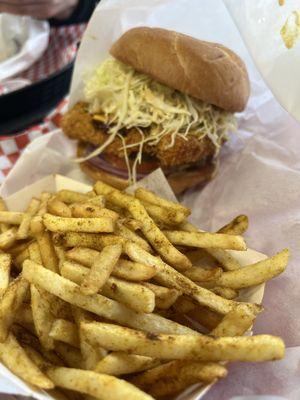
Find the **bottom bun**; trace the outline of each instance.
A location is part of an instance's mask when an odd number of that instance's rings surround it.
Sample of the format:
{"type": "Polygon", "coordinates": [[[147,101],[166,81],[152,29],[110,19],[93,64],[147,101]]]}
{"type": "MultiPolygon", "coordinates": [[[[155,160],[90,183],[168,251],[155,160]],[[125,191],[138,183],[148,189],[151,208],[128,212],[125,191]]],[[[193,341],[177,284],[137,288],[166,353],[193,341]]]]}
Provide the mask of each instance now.
{"type": "MultiPolygon", "coordinates": [[[[167,179],[171,187],[175,194],[179,194],[190,188],[197,186],[202,185],[213,178],[215,174],[216,170],[216,164],[211,163],[196,170],[179,172],[173,173],[168,176],[167,179]]],[[[121,190],[126,189],[129,185],[128,180],[123,179],[114,175],[108,173],[100,169],[95,167],[87,162],[83,162],[81,166],[82,171],[95,181],[100,180],[104,182],[121,190]]]]}

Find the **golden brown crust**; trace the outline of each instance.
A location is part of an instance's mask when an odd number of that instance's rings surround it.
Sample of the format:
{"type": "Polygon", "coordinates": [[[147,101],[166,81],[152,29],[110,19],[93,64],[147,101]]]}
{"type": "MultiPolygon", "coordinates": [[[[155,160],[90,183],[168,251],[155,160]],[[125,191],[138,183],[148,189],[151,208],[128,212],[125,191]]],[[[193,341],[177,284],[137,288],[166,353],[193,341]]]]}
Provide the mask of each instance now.
{"type": "Polygon", "coordinates": [[[95,145],[100,145],[104,142],[105,138],[105,133],[96,127],[90,114],[88,113],[86,104],[82,102],[79,102],[64,115],[61,122],[61,128],[65,134],[69,137],[73,139],[78,139],[89,142],[95,145]]]}
{"type": "MultiPolygon", "coordinates": [[[[68,137],[90,143],[97,146],[101,146],[107,138],[107,134],[101,125],[94,121],[92,116],[88,111],[88,107],[85,102],[78,103],[63,116],[61,124],[61,128],[68,137]]],[[[119,156],[123,156],[123,142],[118,136],[105,150],[106,153],[119,156]]],[[[142,139],[140,133],[135,129],[129,129],[123,136],[126,144],[133,144],[138,142],[142,139]]],[[[138,146],[127,149],[127,153],[130,154],[138,150],[138,146]]]]}
{"type": "Polygon", "coordinates": [[[250,94],[250,88],[248,74],[244,63],[234,52],[219,44],[202,41],[180,33],[158,28],[138,27],[125,32],[113,45],[110,52],[115,58],[131,66],[138,71],[149,75],[154,79],[172,88],[179,90],[207,103],[215,105],[225,110],[236,112],[244,109],[250,94]]]}
{"type": "MultiPolygon", "coordinates": [[[[193,163],[205,158],[213,156],[215,151],[213,143],[206,137],[200,140],[192,136],[188,136],[186,140],[180,137],[176,137],[173,147],[168,147],[171,139],[171,135],[165,135],[156,146],[143,146],[143,153],[148,155],[155,156],[163,167],[169,167],[193,163]]],[[[70,110],[65,115],[61,127],[66,135],[74,139],[76,139],[99,146],[107,139],[107,135],[101,127],[93,123],[93,119],[87,110],[87,106],[83,103],[78,103],[70,110]]],[[[123,144],[120,138],[116,138],[105,150],[105,154],[114,155],[123,158],[124,156],[122,148],[123,144]]],[[[141,139],[140,133],[135,129],[130,129],[124,136],[124,140],[127,145],[139,142],[141,139]]],[[[129,155],[138,150],[138,146],[128,148],[127,153],[129,155]]]]}
{"type": "Polygon", "coordinates": [[[186,164],[194,163],[202,159],[209,157],[213,157],[215,151],[215,147],[209,138],[206,137],[200,140],[197,138],[192,136],[188,136],[187,140],[180,137],[176,137],[173,147],[169,147],[171,137],[171,136],[166,136],[161,139],[156,148],[156,156],[160,162],[161,166],[176,166],[186,164]]]}

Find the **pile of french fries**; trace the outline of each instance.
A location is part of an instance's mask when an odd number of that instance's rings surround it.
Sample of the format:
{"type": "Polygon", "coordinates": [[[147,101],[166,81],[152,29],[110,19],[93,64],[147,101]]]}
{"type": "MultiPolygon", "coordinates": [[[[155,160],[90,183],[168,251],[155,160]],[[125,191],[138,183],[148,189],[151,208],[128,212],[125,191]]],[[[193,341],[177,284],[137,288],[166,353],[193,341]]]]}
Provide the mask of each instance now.
{"type": "Polygon", "coordinates": [[[246,243],[242,236],[248,226],[247,216],[239,216],[216,233],[201,232],[186,220],[191,211],[182,205],[168,201],[145,189],[139,188],[131,196],[101,182],[97,182],[91,191],[85,194],[64,190],[54,193],[44,193],[30,201],[25,212],[7,211],[4,201],[0,202],[0,293],[0,358],[3,364],[18,376],[36,387],[53,391],[63,399],[74,398],[74,390],[86,399],[97,398],[103,400],[128,399],[150,399],[176,395],[194,383],[207,384],[227,376],[226,361],[264,361],[281,359],[284,355],[284,343],[280,338],[268,335],[242,336],[251,328],[256,317],[263,309],[260,305],[238,301],[239,290],[260,284],[277,276],[285,270],[288,260],[288,250],[284,250],[272,257],[242,268],[228,250],[246,251],[246,243]]]}

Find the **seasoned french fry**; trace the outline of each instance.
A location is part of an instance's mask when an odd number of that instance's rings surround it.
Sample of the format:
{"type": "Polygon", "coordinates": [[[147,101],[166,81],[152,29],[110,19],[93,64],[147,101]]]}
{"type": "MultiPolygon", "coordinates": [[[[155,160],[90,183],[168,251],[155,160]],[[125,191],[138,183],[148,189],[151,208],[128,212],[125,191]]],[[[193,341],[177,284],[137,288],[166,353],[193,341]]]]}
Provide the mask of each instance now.
{"type": "Polygon", "coordinates": [[[172,209],[184,215],[184,217],[188,217],[191,213],[190,209],[178,203],[167,200],[160,197],[155,194],[155,193],[143,188],[138,188],[135,192],[135,197],[142,201],[145,201],[168,209],[172,209]]]}
{"type": "Polygon", "coordinates": [[[26,248],[13,259],[13,263],[16,268],[21,271],[22,269],[22,265],[25,260],[29,258],[30,258],[29,250],[30,249],[26,248]]]}
{"type": "Polygon", "coordinates": [[[51,329],[49,333],[50,339],[51,337],[54,341],[55,340],[61,341],[78,348],[79,346],[79,340],[77,326],[73,323],[69,321],[62,319],[56,319],[53,323],[51,329]]]}
{"type": "Polygon", "coordinates": [[[44,232],[45,231],[45,227],[43,223],[43,218],[41,215],[37,215],[32,218],[31,223],[30,229],[33,236],[36,236],[44,232]]]}
{"type": "Polygon", "coordinates": [[[247,216],[245,215],[240,215],[235,218],[229,223],[218,230],[218,233],[222,233],[236,235],[243,235],[247,230],[249,225],[249,221],[247,216]]]}
{"type": "Polygon", "coordinates": [[[181,293],[177,290],[176,289],[172,289],[150,283],[145,282],[143,285],[152,291],[155,295],[155,304],[157,308],[162,309],[166,309],[170,308],[172,304],[176,301],[178,297],[181,293]]]}
{"type": "Polygon", "coordinates": [[[231,337],[240,336],[244,334],[252,325],[258,313],[251,308],[250,308],[245,304],[240,304],[223,318],[221,322],[210,332],[210,335],[218,337],[231,336],[231,337]]]}
{"type": "Polygon", "coordinates": [[[13,334],[29,356],[31,359],[31,353],[26,351],[30,347],[38,352],[50,362],[56,365],[65,365],[62,359],[58,357],[58,356],[55,352],[50,350],[46,350],[40,343],[34,332],[29,331],[21,326],[16,324],[14,324],[11,329],[13,334]]]}
{"type": "Polygon", "coordinates": [[[52,197],[52,194],[47,192],[42,192],[41,196],[40,197],[40,205],[39,209],[37,213],[38,216],[43,216],[46,212],[47,214],[48,202],[52,197]]]}
{"type": "Polygon", "coordinates": [[[289,254],[288,248],[284,250],[272,257],[248,266],[247,266],[235,271],[224,272],[221,276],[216,283],[218,286],[222,286],[234,289],[239,289],[256,285],[258,285],[277,276],[283,272],[286,268],[288,262],[289,254]]]}
{"type": "Polygon", "coordinates": [[[93,189],[85,193],[89,198],[93,198],[96,197],[96,194],[94,190],[93,189]]]}
{"type": "Polygon", "coordinates": [[[153,400],[153,398],[140,390],[138,388],[127,382],[114,377],[90,371],[78,370],[73,368],[55,367],[50,367],[46,369],[47,376],[53,381],[56,386],[86,394],[102,400],[120,400],[121,398],[133,400],[153,400]]]}
{"type": "MultiPolygon", "coordinates": [[[[235,270],[241,268],[240,264],[238,262],[235,258],[230,255],[230,253],[225,250],[216,248],[207,248],[206,251],[209,256],[213,257],[213,259],[217,260],[226,271],[235,270]]],[[[195,226],[188,222],[184,222],[186,223],[181,224],[180,228],[185,231],[190,232],[201,232],[195,226]]],[[[195,254],[195,258],[190,260],[193,262],[197,262],[197,254],[195,254]]]]}
{"type": "MultiPolygon", "coordinates": [[[[150,279],[154,276],[156,272],[154,267],[138,263],[135,263],[129,260],[119,259],[117,263],[112,272],[112,275],[118,278],[122,278],[131,281],[145,281],[150,279]]],[[[81,247],[76,247],[66,253],[66,257],[71,260],[90,268],[92,265],[94,259],[98,256],[98,252],[92,249],[81,247]]]]}
{"type": "Polygon", "coordinates": [[[238,296],[238,291],[235,290],[230,288],[222,287],[214,287],[210,289],[212,292],[222,297],[230,300],[232,299],[236,299],[238,296]]]}
{"type": "Polygon", "coordinates": [[[223,316],[222,315],[211,310],[206,307],[205,307],[198,305],[195,308],[186,312],[188,317],[210,331],[216,327],[222,320],[223,316]]]}
{"type": "Polygon", "coordinates": [[[15,374],[19,377],[27,382],[40,388],[47,389],[54,388],[54,385],[50,379],[45,375],[41,371],[36,365],[35,363],[31,361],[24,350],[17,341],[15,337],[10,333],[4,342],[0,344],[0,358],[4,365],[8,368],[15,374]]]}
{"type": "MultiPolygon", "coordinates": [[[[34,333],[27,329],[25,327],[18,323],[14,323],[11,327],[11,332],[15,337],[20,344],[22,345],[26,344],[26,345],[30,346],[39,351],[42,347],[39,341],[39,340],[34,333]]],[[[26,302],[25,306],[27,309],[28,305],[26,302]]],[[[22,309],[23,307],[25,305],[22,305],[22,309]]]]}
{"type": "Polygon", "coordinates": [[[0,343],[2,343],[8,338],[9,330],[14,321],[14,316],[17,311],[22,304],[26,296],[29,286],[28,282],[25,281],[22,276],[20,276],[11,282],[6,290],[3,295],[0,301],[0,343]]]}
{"type": "Polygon", "coordinates": [[[72,306],[72,313],[78,329],[79,340],[80,348],[82,356],[85,369],[89,370],[93,370],[101,359],[107,355],[107,351],[99,347],[92,346],[89,341],[85,334],[81,328],[81,324],[85,322],[90,322],[91,319],[87,312],[83,311],[84,310],[77,308],[79,307],[72,306]]]}
{"type": "MultiPolygon", "coordinates": [[[[0,211],[7,211],[7,209],[6,204],[3,198],[1,196],[0,199],[0,211]]],[[[4,223],[1,223],[0,226],[0,232],[2,233],[9,229],[9,225],[4,223]]]]}
{"type": "Polygon", "coordinates": [[[60,271],[58,267],[59,263],[54,247],[51,236],[49,232],[46,231],[36,237],[36,238],[39,245],[40,252],[44,267],[49,269],[55,272],[56,272],[60,271]]]}
{"type": "Polygon", "coordinates": [[[17,232],[17,239],[21,240],[26,239],[28,238],[30,229],[31,220],[34,215],[38,212],[40,205],[40,200],[36,199],[37,198],[32,198],[27,208],[17,232]]]}
{"type": "Polygon", "coordinates": [[[195,226],[191,223],[187,221],[183,221],[185,222],[182,222],[178,228],[182,231],[193,232],[201,232],[201,230],[200,230],[195,226]]]}
{"type": "Polygon", "coordinates": [[[74,283],[35,263],[29,260],[25,260],[23,267],[23,275],[25,279],[54,295],[69,303],[94,313],[99,316],[113,320],[125,325],[138,328],[142,326],[145,331],[156,333],[163,332],[171,332],[181,334],[189,333],[190,335],[197,334],[197,332],[161,317],[155,314],[137,313],[117,302],[102,296],[98,294],[87,296],[82,295],[79,290],[79,286],[74,283]]]}
{"type": "Polygon", "coordinates": [[[141,389],[156,397],[166,396],[178,393],[192,385],[200,382],[207,383],[213,382],[215,379],[223,378],[227,375],[227,371],[225,367],[216,363],[207,363],[196,361],[188,361],[176,360],[156,367],[134,377],[131,381],[133,383],[141,389]]]}
{"type": "Polygon", "coordinates": [[[0,234],[0,250],[7,250],[12,246],[13,246],[17,239],[16,236],[17,231],[16,228],[12,228],[10,229],[9,229],[0,234]]]}
{"type": "Polygon", "coordinates": [[[122,244],[114,244],[116,245],[106,246],[99,255],[95,259],[88,273],[84,278],[81,284],[80,289],[83,294],[87,295],[91,295],[97,293],[104,285],[111,274],[121,254],[122,250],[122,244]]]}
{"type": "MultiPolygon", "coordinates": [[[[155,304],[155,298],[153,290],[147,289],[142,285],[111,277],[110,277],[101,290],[102,294],[108,297],[116,300],[139,312],[144,312],[148,313],[153,311],[155,304]]],[[[82,280],[84,275],[86,275],[88,270],[81,266],[68,263],[65,263],[62,273],[64,276],[79,284],[82,280]]],[[[168,288],[165,290],[171,292],[168,288]]],[[[170,293],[174,296],[173,292],[170,293]]],[[[156,287],[156,285],[151,285],[156,287]]]]}
{"type": "Polygon", "coordinates": [[[121,351],[134,352],[135,354],[157,358],[174,360],[175,359],[183,359],[205,361],[248,361],[250,362],[280,359],[284,357],[285,346],[282,340],[278,337],[267,335],[260,335],[249,337],[232,337],[212,338],[207,336],[197,335],[170,335],[164,334],[152,335],[139,331],[122,327],[117,325],[95,322],[84,323],[82,327],[86,332],[92,342],[113,351],[121,351]]]}
{"type": "Polygon", "coordinates": [[[63,202],[56,198],[54,198],[48,202],[48,204],[47,209],[50,214],[62,217],[67,217],[65,218],[72,217],[72,212],[70,208],[63,202]]]}
{"type": "Polygon", "coordinates": [[[61,190],[56,194],[55,198],[67,204],[76,203],[85,202],[91,199],[87,194],[80,193],[73,191],[63,189],[65,190],[61,190]]]}
{"type": "Polygon", "coordinates": [[[88,203],[75,203],[70,206],[70,207],[73,217],[80,218],[100,218],[105,217],[110,218],[114,221],[116,221],[119,217],[118,213],[115,212],[106,208],[88,203]]]}
{"type": "Polygon", "coordinates": [[[204,282],[202,281],[209,282],[215,282],[220,277],[222,273],[222,269],[217,267],[215,268],[210,269],[206,269],[199,267],[193,267],[184,272],[184,275],[193,281],[198,282],[204,282]]]}
{"type": "Polygon", "coordinates": [[[90,233],[68,232],[63,233],[58,233],[54,234],[53,239],[55,244],[66,247],[74,247],[79,246],[86,247],[98,250],[102,250],[106,246],[120,243],[123,244],[126,242],[124,238],[120,236],[112,234],[96,234],[90,233]]]}
{"type": "Polygon", "coordinates": [[[123,279],[121,278],[131,281],[135,281],[137,282],[142,281],[146,281],[152,278],[156,273],[155,267],[123,259],[120,259],[115,267],[113,271],[113,275],[118,278],[123,279]]]}
{"type": "Polygon", "coordinates": [[[113,219],[105,217],[99,218],[65,218],[56,216],[46,213],[43,217],[43,222],[47,229],[53,232],[85,232],[89,233],[108,232],[113,232],[114,228],[113,219]]]}
{"type": "MultiPolygon", "coordinates": [[[[105,284],[100,291],[103,295],[120,302],[126,305],[130,308],[138,312],[143,312],[147,313],[152,312],[155,306],[155,295],[152,291],[139,284],[129,282],[115,278],[109,277],[105,284]]],[[[61,271],[61,275],[66,278],[80,285],[89,271],[87,268],[73,262],[65,262],[62,267],[61,271]]]]}
{"type": "Polygon", "coordinates": [[[142,202],[142,203],[146,210],[149,215],[156,223],[168,226],[172,225],[176,225],[175,226],[179,224],[185,219],[185,215],[182,213],[173,209],[165,208],[158,205],[153,204],[143,201],[142,202]]]}
{"type": "Polygon", "coordinates": [[[133,196],[127,194],[122,192],[107,184],[101,181],[97,181],[94,186],[94,191],[99,195],[104,195],[108,201],[118,207],[122,208],[126,208],[133,199],[133,196]]]}
{"type": "Polygon", "coordinates": [[[144,208],[139,201],[135,200],[129,204],[128,209],[129,211],[136,220],[143,222],[142,232],[151,244],[162,257],[164,259],[179,270],[184,270],[190,268],[191,264],[187,257],[176,249],[162,232],[155,224],[144,208]]]}
{"type": "Polygon", "coordinates": [[[54,341],[49,335],[55,317],[51,311],[52,307],[53,296],[47,292],[36,286],[31,284],[30,288],[31,294],[31,304],[33,320],[36,332],[39,339],[41,343],[47,350],[54,349],[54,341]]]}
{"type": "Polygon", "coordinates": [[[129,307],[129,308],[138,312],[150,313],[153,312],[156,303],[155,299],[155,295],[153,291],[148,288],[136,283],[128,282],[112,277],[110,277],[104,286],[101,291],[103,295],[116,300],[124,304],[129,307]]]}
{"type": "Polygon", "coordinates": [[[195,247],[206,248],[218,248],[223,249],[242,250],[246,250],[246,245],[243,238],[240,236],[231,235],[215,233],[199,232],[173,231],[163,231],[167,237],[173,244],[180,245],[195,247]]]}
{"type": "Polygon", "coordinates": [[[79,369],[84,368],[84,362],[80,351],[76,348],[63,342],[59,341],[55,342],[55,351],[61,358],[68,367],[79,368],[79,369]]]}
{"type": "Polygon", "coordinates": [[[9,283],[10,271],[11,266],[12,258],[10,254],[0,253],[0,297],[1,297],[8,287],[9,283]]]}
{"type": "Polygon", "coordinates": [[[32,242],[28,247],[29,257],[26,257],[26,253],[25,255],[25,259],[28,258],[29,258],[33,261],[37,263],[42,264],[42,259],[39,246],[37,242],[32,242]]]}
{"type": "Polygon", "coordinates": [[[30,241],[26,241],[26,242],[20,244],[18,243],[16,244],[12,247],[7,250],[8,253],[14,258],[16,257],[25,250],[27,249],[31,242],[30,241]]]}
{"type": "MultiPolygon", "coordinates": [[[[218,266],[215,259],[204,250],[206,249],[196,248],[198,249],[189,250],[185,253],[192,263],[194,265],[202,265],[207,267],[214,268],[218,266]]],[[[227,250],[221,250],[225,252],[227,250]]]]}
{"type": "Polygon", "coordinates": [[[16,312],[14,320],[22,326],[29,328],[30,332],[32,328],[34,328],[34,324],[32,312],[31,305],[26,303],[23,303],[20,308],[16,312]]]}
{"type": "Polygon", "coordinates": [[[99,257],[100,253],[96,250],[90,249],[91,248],[79,247],[75,247],[72,249],[67,251],[66,254],[67,259],[74,261],[86,267],[91,268],[92,265],[95,259],[95,258],[99,257]]]}
{"type": "Polygon", "coordinates": [[[94,370],[96,372],[110,375],[117,376],[139,372],[152,368],[160,364],[159,360],[148,357],[141,356],[119,352],[111,352],[99,362],[96,366],[94,370]]]}
{"type": "MultiPolygon", "coordinates": [[[[65,253],[65,251],[63,247],[62,246],[58,246],[54,245],[55,252],[57,256],[58,260],[58,265],[59,271],[61,274],[61,270],[63,263],[64,263],[66,258],[65,253]]],[[[40,264],[42,264],[41,262],[40,264]]]]}
{"type": "Polygon", "coordinates": [[[88,204],[95,205],[99,207],[104,208],[105,206],[105,200],[104,196],[95,194],[95,196],[88,199],[87,202],[88,204]]]}
{"type": "Polygon", "coordinates": [[[23,219],[24,215],[25,214],[21,212],[5,211],[0,211],[0,223],[4,223],[12,225],[20,225],[23,219]]]}
{"type": "Polygon", "coordinates": [[[183,295],[179,297],[173,305],[172,307],[172,311],[175,313],[181,314],[185,314],[199,307],[199,305],[194,302],[189,298],[186,296],[183,295]]]}
{"type": "Polygon", "coordinates": [[[128,228],[134,231],[139,230],[141,230],[142,224],[140,221],[136,221],[135,219],[128,217],[120,219],[120,223],[121,222],[128,228]]]}
{"type": "Polygon", "coordinates": [[[144,235],[160,255],[167,261],[179,269],[183,270],[188,268],[192,265],[185,255],[179,252],[169,241],[161,231],[155,224],[141,203],[137,200],[101,182],[97,182],[94,187],[94,190],[99,194],[103,194],[107,197],[109,201],[116,205],[127,209],[135,220],[142,222],[142,231],[144,235]]]}
{"type": "Polygon", "coordinates": [[[142,392],[138,388],[127,382],[108,375],[101,374],[91,371],[86,371],[72,368],[58,367],[52,366],[34,350],[30,348],[30,355],[34,361],[51,379],[55,385],[60,387],[87,394],[93,398],[96,398],[106,400],[119,400],[124,394],[125,398],[135,400],[154,400],[152,397],[142,392]]]}
{"type": "Polygon", "coordinates": [[[225,271],[230,271],[237,270],[241,268],[241,266],[237,260],[228,252],[226,250],[214,248],[207,248],[206,250],[209,255],[210,255],[218,261],[221,265],[225,271]]]}
{"type": "Polygon", "coordinates": [[[150,252],[152,252],[151,246],[148,243],[148,242],[136,233],[120,223],[118,224],[117,222],[116,229],[116,233],[124,238],[124,239],[129,240],[137,244],[146,250],[150,252]]]}
{"type": "Polygon", "coordinates": [[[206,306],[213,310],[223,314],[227,313],[237,304],[234,301],[225,299],[216,295],[210,291],[197,285],[186,277],[181,274],[157,257],[153,256],[133,243],[127,243],[125,246],[125,251],[131,259],[137,262],[142,262],[148,265],[152,265],[156,267],[157,271],[154,279],[158,282],[168,287],[174,288],[191,297],[202,305],[206,306]]]}
{"type": "Polygon", "coordinates": [[[38,243],[43,264],[47,268],[55,272],[59,272],[59,262],[52,240],[51,234],[45,230],[42,220],[42,216],[34,217],[31,222],[31,232],[35,237],[38,243]]]}

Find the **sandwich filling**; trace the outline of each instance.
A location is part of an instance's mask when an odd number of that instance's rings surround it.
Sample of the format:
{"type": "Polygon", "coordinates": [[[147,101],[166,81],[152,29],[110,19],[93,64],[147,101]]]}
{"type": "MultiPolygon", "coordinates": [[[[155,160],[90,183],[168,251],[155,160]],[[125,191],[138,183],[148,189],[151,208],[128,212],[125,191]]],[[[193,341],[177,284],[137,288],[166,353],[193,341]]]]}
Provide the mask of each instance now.
{"type": "Polygon", "coordinates": [[[119,150],[123,155],[128,172],[129,180],[135,182],[138,178],[137,173],[138,167],[143,162],[143,149],[154,149],[163,143],[164,149],[173,149],[178,142],[183,143],[191,140],[197,142],[209,141],[214,147],[215,154],[219,151],[221,145],[227,137],[227,132],[236,130],[236,121],[233,115],[212,105],[204,103],[183,93],[160,84],[149,76],[137,72],[133,68],[114,59],[107,59],[96,71],[93,77],[85,83],[85,98],[89,113],[95,123],[105,127],[106,140],[86,157],[82,157],[77,161],[85,161],[101,154],[115,141],[119,143],[119,150]],[[124,133],[133,129],[135,133],[135,140],[129,142],[125,140],[124,133]],[[132,158],[134,148],[134,161],[132,158]]]}

